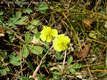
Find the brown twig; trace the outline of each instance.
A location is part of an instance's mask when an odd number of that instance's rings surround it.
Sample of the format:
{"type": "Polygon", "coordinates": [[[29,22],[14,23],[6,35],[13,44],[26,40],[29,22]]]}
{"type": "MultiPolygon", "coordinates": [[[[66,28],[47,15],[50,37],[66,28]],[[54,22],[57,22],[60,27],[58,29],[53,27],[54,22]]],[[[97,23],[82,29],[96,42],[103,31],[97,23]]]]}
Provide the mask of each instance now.
{"type": "Polygon", "coordinates": [[[65,50],[64,55],[63,65],[63,69],[64,68],[66,57],[67,53],[66,55],[66,51],[65,50]]]}
{"type": "MultiPolygon", "coordinates": [[[[48,50],[47,52],[42,58],[39,65],[38,65],[33,73],[33,76],[31,76],[35,79],[33,80],[37,80],[37,73],[40,68],[40,67],[43,62],[43,61],[47,55],[48,54],[48,50]]],[[[52,48],[51,46],[50,51],[52,48]]]]}
{"type": "MultiPolygon", "coordinates": [[[[90,70],[90,72],[106,72],[107,74],[107,70],[90,70]]],[[[85,71],[80,71],[83,72],[88,72],[84,70],[85,71]]]]}
{"type": "Polygon", "coordinates": [[[90,77],[90,80],[93,80],[93,76],[92,75],[89,67],[87,67],[90,77]]]}

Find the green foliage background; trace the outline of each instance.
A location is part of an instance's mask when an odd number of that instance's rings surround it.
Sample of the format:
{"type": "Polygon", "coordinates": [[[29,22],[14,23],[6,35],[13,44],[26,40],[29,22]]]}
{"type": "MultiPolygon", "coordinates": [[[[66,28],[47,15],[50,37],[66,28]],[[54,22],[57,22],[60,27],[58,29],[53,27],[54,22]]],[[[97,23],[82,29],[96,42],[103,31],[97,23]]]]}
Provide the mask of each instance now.
{"type": "Polygon", "coordinates": [[[106,59],[107,53],[107,1],[105,0],[63,0],[59,1],[49,0],[42,0],[38,1],[28,0],[7,0],[5,1],[0,1],[0,79],[5,80],[5,79],[12,80],[33,80],[33,78],[30,78],[38,65],[40,64],[40,62],[45,54],[47,53],[47,54],[43,60],[41,65],[37,73],[37,79],[40,80],[69,80],[73,79],[77,80],[81,79],[92,80],[102,80],[107,79],[107,69],[106,71],[107,65],[107,57],[106,59]],[[70,37],[71,41],[71,42],[67,51],[66,49],[66,56],[64,52],[56,52],[53,48],[51,49],[50,50],[52,43],[50,43],[44,42],[40,40],[40,32],[42,28],[44,25],[49,26],[58,30],[58,33],[62,33],[65,34],[70,37]],[[84,50],[84,47],[87,48],[86,45],[90,45],[91,48],[88,52],[84,50]],[[64,61],[65,58],[65,63],[64,61]]]}

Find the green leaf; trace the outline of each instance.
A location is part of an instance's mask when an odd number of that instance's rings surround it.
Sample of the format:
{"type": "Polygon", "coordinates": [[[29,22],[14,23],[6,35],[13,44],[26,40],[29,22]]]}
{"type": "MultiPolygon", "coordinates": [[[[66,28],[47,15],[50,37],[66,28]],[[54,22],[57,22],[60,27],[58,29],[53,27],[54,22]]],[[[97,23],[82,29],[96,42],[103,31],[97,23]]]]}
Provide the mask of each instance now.
{"type": "Polygon", "coordinates": [[[37,79],[40,80],[45,80],[47,79],[43,78],[39,73],[37,76],[37,79]]]}
{"type": "Polygon", "coordinates": [[[67,61],[67,65],[70,65],[72,63],[73,59],[73,58],[74,57],[70,56],[67,61]]]}
{"type": "Polygon", "coordinates": [[[0,57],[0,61],[2,61],[2,57],[4,61],[5,57],[6,59],[8,55],[6,54],[9,54],[5,51],[1,51],[0,49],[0,55],[3,55],[1,56],[0,57]]]}
{"type": "Polygon", "coordinates": [[[63,76],[63,80],[69,80],[64,76],[63,76]]]}
{"type": "Polygon", "coordinates": [[[78,63],[77,63],[73,65],[73,68],[77,69],[81,68],[82,64],[78,63]]]}
{"type": "Polygon", "coordinates": [[[28,61],[26,62],[30,70],[31,69],[33,72],[34,70],[33,66],[30,61],[28,61]]]}
{"type": "Polygon", "coordinates": [[[70,72],[73,74],[77,71],[73,68],[70,68],[70,72]]]}
{"type": "Polygon", "coordinates": [[[61,76],[60,72],[56,71],[55,72],[54,70],[53,75],[54,80],[58,79],[59,80],[60,80],[59,77],[60,79],[60,74],[61,76]]]}
{"type": "Polygon", "coordinates": [[[8,22],[8,26],[14,28],[16,28],[15,22],[20,18],[12,17],[14,18],[10,18],[8,22]]]}
{"type": "Polygon", "coordinates": [[[30,41],[31,43],[32,38],[33,37],[31,37],[29,32],[26,32],[25,35],[25,42],[29,43],[30,41]]]}
{"type": "Polygon", "coordinates": [[[20,76],[19,79],[22,80],[29,80],[29,78],[28,77],[20,76]]]}
{"type": "Polygon", "coordinates": [[[29,78],[29,80],[34,80],[34,78],[29,78]]]}
{"type": "Polygon", "coordinates": [[[3,11],[0,11],[0,16],[3,15],[3,11]]]}
{"type": "Polygon", "coordinates": [[[26,46],[27,45],[24,45],[22,51],[22,55],[25,59],[29,54],[29,52],[26,46]]]}
{"type": "Polygon", "coordinates": [[[43,50],[43,48],[39,46],[34,46],[30,45],[29,47],[30,51],[34,54],[38,54],[36,55],[41,54],[42,54],[43,50]]]}
{"type": "Polygon", "coordinates": [[[91,31],[89,34],[89,37],[94,38],[92,39],[97,39],[96,32],[95,31],[91,31]]]}
{"type": "Polygon", "coordinates": [[[15,66],[19,66],[21,63],[21,57],[16,55],[16,53],[14,51],[10,56],[10,63],[14,65],[15,66]]]}
{"type": "Polygon", "coordinates": [[[22,11],[25,13],[29,14],[33,12],[32,9],[28,8],[26,8],[22,11]]]}
{"type": "Polygon", "coordinates": [[[40,38],[40,32],[37,32],[35,35],[36,38],[40,38]]]}
{"type": "Polygon", "coordinates": [[[10,43],[11,41],[12,43],[15,39],[15,38],[12,34],[12,36],[9,36],[10,43]]]}
{"type": "Polygon", "coordinates": [[[0,71],[1,75],[5,76],[7,73],[8,72],[10,71],[8,67],[6,68],[1,68],[0,71]]]}
{"type": "Polygon", "coordinates": [[[60,53],[56,53],[55,57],[56,57],[57,60],[62,60],[63,59],[63,55],[60,53]]]}
{"type": "Polygon", "coordinates": [[[17,29],[17,26],[15,25],[26,25],[26,22],[28,18],[27,16],[21,17],[22,13],[19,11],[20,12],[16,12],[16,16],[13,16],[13,17],[9,19],[8,24],[8,26],[12,28],[17,29]]]}
{"type": "Polygon", "coordinates": [[[23,22],[27,20],[28,18],[28,16],[23,16],[25,17],[22,17],[20,21],[23,22]]]}
{"type": "Polygon", "coordinates": [[[29,18],[26,16],[23,17],[15,22],[16,25],[25,25],[26,24],[26,20],[29,18]]]}
{"type": "Polygon", "coordinates": [[[34,28],[35,28],[35,26],[30,24],[31,25],[27,25],[27,29],[30,30],[34,28]]]}
{"type": "Polygon", "coordinates": [[[19,76],[18,79],[23,80],[35,80],[33,78],[29,78],[24,76],[19,76]]]}
{"type": "Polygon", "coordinates": [[[31,24],[37,26],[41,24],[39,20],[35,19],[31,21],[31,24]]]}
{"type": "Polygon", "coordinates": [[[39,32],[37,28],[35,29],[34,29],[31,31],[35,34],[37,34],[39,32]]]}
{"type": "Polygon", "coordinates": [[[21,18],[22,14],[22,13],[23,12],[19,11],[17,12],[16,13],[16,18],[21,18]]]}
{"type": "Polygon", "coordinates": [[[48,10],[48,5],[46,4],[40,4],[36,10],[41,12],[42,13],[46,13],[47,8],[48,10]]]}
{"type": "Polygon", "coordinates": [[[6,75],[6,71],[7,70],[3,69],[1,70],[0,71],[1,75],[5,76],[6,75]]]}

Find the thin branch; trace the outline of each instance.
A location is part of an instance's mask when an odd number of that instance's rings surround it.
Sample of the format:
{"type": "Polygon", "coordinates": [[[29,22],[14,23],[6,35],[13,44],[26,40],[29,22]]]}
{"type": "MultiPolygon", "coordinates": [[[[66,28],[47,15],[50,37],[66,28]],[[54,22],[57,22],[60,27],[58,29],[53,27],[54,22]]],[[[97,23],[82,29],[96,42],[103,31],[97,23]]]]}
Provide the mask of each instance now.
{"type": "MultiPolygon", "coordinates": [[[[42,58],[39,65],[38,65],[33,73],[33,76],[31,76],[35,79],[33,80],[37,80],[37,72],[39,71],[40,67],[43,62],[43,61],[47,55],[48,54],[48,50],[47,52],[42,58]]],[[[50,48],[50,49],[51,50],[53,47],[50,48]]]]}
{"type": "Polygon", "coordinates": [[[66,51],[65,50],[64,55],[63,65],[63,69],[64,68],[66,57],[67,53],[66,55],[66,51]]]}

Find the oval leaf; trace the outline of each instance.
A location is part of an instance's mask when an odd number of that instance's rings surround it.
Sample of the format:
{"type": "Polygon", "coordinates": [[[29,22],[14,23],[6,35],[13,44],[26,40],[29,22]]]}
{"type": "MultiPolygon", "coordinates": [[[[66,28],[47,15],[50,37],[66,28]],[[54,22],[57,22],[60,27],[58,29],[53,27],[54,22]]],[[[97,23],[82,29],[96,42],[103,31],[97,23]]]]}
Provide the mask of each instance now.
{"type": "Polygon", "coordinates": [[[29,52],[26,46],[24,44],[22,51],[22,55],[25,59],[29,54],[29,52]]]}

